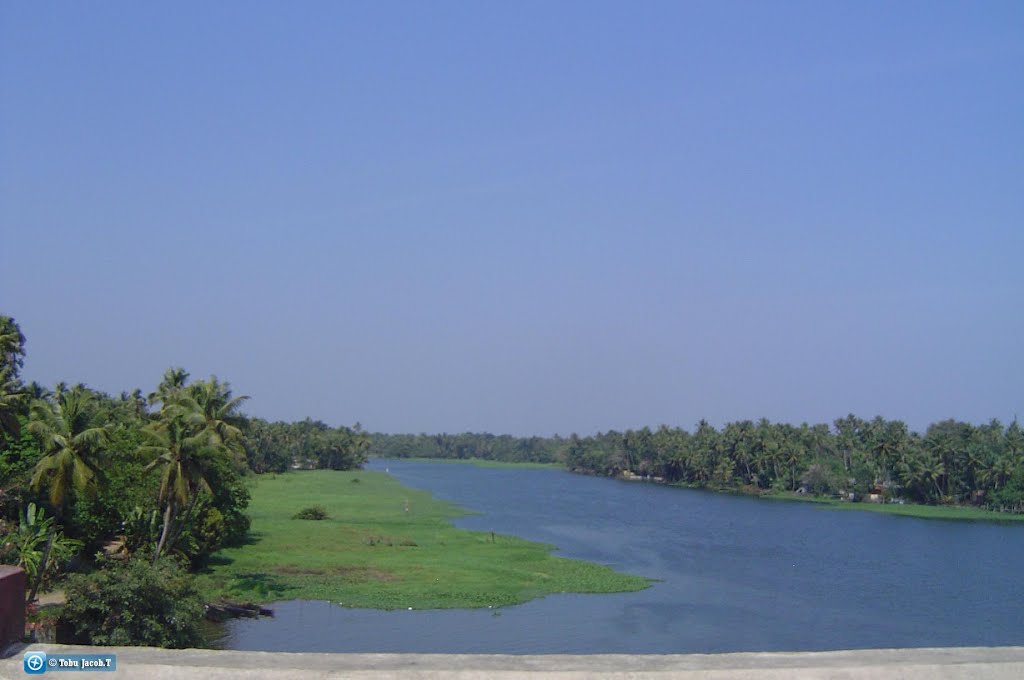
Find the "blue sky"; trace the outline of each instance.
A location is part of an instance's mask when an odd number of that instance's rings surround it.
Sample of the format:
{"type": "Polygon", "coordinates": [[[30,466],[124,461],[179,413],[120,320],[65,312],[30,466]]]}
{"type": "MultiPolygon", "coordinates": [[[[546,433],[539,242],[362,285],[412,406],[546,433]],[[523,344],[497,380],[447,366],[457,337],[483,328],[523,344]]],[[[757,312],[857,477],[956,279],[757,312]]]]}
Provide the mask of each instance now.
{"type": "Polygon", "coordinates": [[[754,418],[825,423],[848,413],[904,419],[915,429],[948,416],[979,422],[1024,413],[1024,304],[1024,2],[921,2],[836,2],[182,3],[150,7],[129,3],[3,3],[0,16],[0,312],[16,317],[28,339],[25,376],[45,383],[81,381],[108,392],[153,387],[167,366],[183,366],[198,378],[214,373],[252,397],[249,413],[275,419],[315,418],[391,432],[481,431],[545,434],[754,418]]]}

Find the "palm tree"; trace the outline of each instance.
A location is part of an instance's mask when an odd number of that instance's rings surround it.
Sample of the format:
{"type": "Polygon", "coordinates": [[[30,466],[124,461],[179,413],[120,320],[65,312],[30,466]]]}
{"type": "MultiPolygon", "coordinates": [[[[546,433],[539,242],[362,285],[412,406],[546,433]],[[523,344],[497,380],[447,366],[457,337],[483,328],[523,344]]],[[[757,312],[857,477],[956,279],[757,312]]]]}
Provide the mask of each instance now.
{"type": "Polygon", "coordinates": [[[122,391],[119,398],[120,403],[127,407],[136,420],[144,420],[148,414],[148,401],[142,394],[141,390],[137,388],[130,393],[126,391],[122,391]]]}
{"type": "Polygon", "coordinates": [[[92,393],[83,388],[75,388],[60,393],[53,404],[45,401],[37,401],[32,404],[30,412],[29,432],[38,440],[44,455],[36,465],[30,485],[37,493],[45,488],[52,507],[59,517],[72,491],[84,492],[93,489],[102,475],[97,458],[108,441],[106,429],[96,424],[96,409],[92,393]]]}
{"type": "Polygon", "coordinates": [[[18,371],[22,365],[22,358],[24,354],[24,348],[25,338],[15,320],[9,316],[0,315],[0,369],[10,369],[12,379],[17,377],[18,371]]]}
{"type": "Polygon", "coordinates": [[[719,447],[719,433],[709,422],[702,418],[698,423],[692,439],[693,445],[691,459],[691,466],[695,469],[698,479],[701,483],[706,483],[711,480],[718,463],[717,458],[719,447]]]}
{"type": "Polygon", "coordinates": [[[754,424],[750,420],[727,424],[723,431],[723,437],[727,437],[730,444],[730,456],[742,467],[745,484],[754,484],[756,477],[753,471],[754,456],[753,451],[754,445],[753,436],[754,424]]]}
{"type": "Polygon", "coordinates": [[[907,447],[910,438],[907,426],[901,421],[885,421],[880,417],[876,417],[871,423],[873,439],[870,445],[870,451],[878,479],[884,484],[891,481],[891,468],[894,461],[901,458],[907,447]]]}
{"type": "Polygon", "coordinates": [[[20,436],[20,422],[17,416],[25,402],[18,374],[21,366],[25,340],[16,322],[10,317],[0,315],[0,435],[20,436]]]}
{"type": "MultiPolygon", "coordinates": [[[[38,440],[44,454],[36,466],[29,486],[36,492],[45,491],[57,518],[61,517],[72,492],[85,493],[94,490],[102,474],[97,459],[108,440],[106,430],[96,425],[96,411],[93,395],[82,386],[71,390],[61,391],[53,403],[39,400],[33,403],[30,412],[29,432],[38,440]]],[[[56,524],[41,558],[45,567],[56,533],[56,524]]],[[[28,602],[34,601],[44,569],[41,569],[29,593],[28,602]]]]}
{"type": "Polygon", "coordinates": [[[155,392],[148,394],[148,400],[151,405],[160,404],[165,404],[183,390],[188,380],[189,374],[183,368],[177,367],[173,367],[166,370],[163,377],[155,392]]]}
{"type": "Polygon", "coordinates": [[[1004,435],[1004,445],[1008,454],[1017,464],[1021,463],[1024,456],[1024,430],[1015,418],[1006,429],[1004,435]]]}
{"type": "Polygon", "coordinates": [[[22,411],[26,396],[18,390],[19,386],[17,381],[5,375],[7,369],[2,369],[0,373],[0,435],[6,435],[16,437],[20,436],[21,430],[18,413],[22,411]]]}
{"type": "Polygon", "coordinates": [[[850,472],[856,459],[861,456],[864,446],[864,437],[868,423],[852,414],[850,414],[844,418],[837,419],[832,423],[835,429],[837,448],[842,457],[844,467],[846,471],[850,472]]]}
{"type": "Polygon", "coordinates": [[[139,448],[139,453],[155,457],[145,470],[162,469],[159,499],[164,511],[161,534],[154,556],[154,565],[165,548],[173,545],[178,533],[188,520],[201,493],[210,490],[205,478],[206,459],[210,454],[209,438],[204,429],[205,419],[197,404],[191,398],[179,395],[171,401],[165,401],[158,420],[142,430],[149,443],[139,448]],[[175,524],[183,510],[185,514],[176,529],[175,524]]]}
{"type": "Polygon", "coordinates": [[[36,381],[30,381],[25,387],[23,391],[29,400],[49,400],[54,396],[52,391],[36,381]]]}
{"type": "Polygon", "coordinates": [[[943,479],[944,485],[943,496],[949,497],[955,495],[960,489],[964,473],[969,464],[967,444],[970,440],[973,430],[972,425],[952,420],[946,420],[930,425],[927,429],[922,444],[924,448],[941,462],[944,470],[943,479]]]}
{"type": "Polygon", "coordinates": [[[193,383],[188,390],[190,396],[196,403],[204,418],[204,431],[214,446],[223,446],[233,454],[237,460],[244,460],[245,453],[241,427],[245,424],[245,418],[239,412],[240,406],[250,398],[245,395],[234,397],[229,383],[220,381],[212,375],[209,380],[193,383]]]}
{"type": "Polygon", "coordinates": [[[769,486],[780,476],[779,469],[779,463],[782,457],[778,428],[766,418],[761,418],[756,425],[756,433],[752,450],[753,461],[758,471],[758,487],[762,477],[767,480],[769,486]]]}
{"type": "Polygon", "coordinates": [[[1011,478],[1016,469],[1016,463],[1009,454],[1005,453],[994,457],[978,472],[978,479],[983,487],[990,487],[994,490],[998,490],[1007,480],[1011,478]]]}

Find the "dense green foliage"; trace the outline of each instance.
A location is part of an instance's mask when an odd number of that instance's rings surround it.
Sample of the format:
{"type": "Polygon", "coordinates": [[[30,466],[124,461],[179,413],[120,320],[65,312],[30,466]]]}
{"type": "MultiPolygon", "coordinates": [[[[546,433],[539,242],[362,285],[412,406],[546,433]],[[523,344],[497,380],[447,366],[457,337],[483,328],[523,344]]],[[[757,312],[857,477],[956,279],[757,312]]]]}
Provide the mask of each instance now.
{"type": "Polygon", "coordinates": [[[138,645],[180,648],[199,646],[203,640],[199,626],[204,614],[204,607],[190,575],[175,566],[173,562],[164,561],[154,566],[144,560],[132,559],[123,564],[115,564],[87,575],[77,574],[68,578],[66,585],[67,602],[62,610],[62,618],[73,630],[80,643],[111,646],[138,645]]]}
{"type": "Polygon", "coordinates": [[[246,436],[246,454],[250,468],[257,473],[282,472],[288,469],[322,469],[345,470],[360,467],[366,460],[366,452],[370,445],[370,439],[357,423],[354,428],[343,427],[331,428],[322,422],[309,419],[293,423],[271,422],[256,418],[249,421],[246,436]]]}
{"type": "Polygon", "coordinates": [[[859,498],[874,494],[884,500],[901,499],[917,503],[977,505],[1004,512],[1024,513],[1024,431],[1016,421],[1007,426],[995,421],[980,426],[949,419],[929,426],[923,434],[911,432],[903,422],[879,417],[869,421],[850,415],[831,424],[793,426],[764,420],[733,422],[719,429],[702,420],[693,431],[667,427],[603,433],[588,437],[518,438],[476,434],[450,435],[374,435],[370,455],[381,457],[429,457],[451,459],[477,458],[506,461],[560,461],[573,471],[609,476],[636,475],[680,484],[755,492],[786,491],[859,498]]]}
{"type": "Polygon", "coordinates": [[[391,458],[479,459],[512,462],[554,463],[558,461],[566,441],[557,436],[551,438],[537,437],[518,437],[485,433],[442,434],[434,435],[420,434],[416,435],[375,433],[370,436],[371,442],[367,452],[370,457],[391,458]]]}
{"type": "Polygon", "coordinates": [[[38,580],[44,587],[52,583],[62,575],[62,568],[67,562],[81,547],[81,542],[66,537],[60,529],[56,527],[52,516],[48,516],[43,508],[37,508],[34,503],[30,503],[15,529],[0,536],[0,563],[15,564],[24,569],[31,584],[38,580]]]}
{"type": "MultiPolygon", "coordinates": [[[[362,465],[369,439],[357,427],[332,429],[320,422],[272,423],[245,417],[239,410],[248,397],[233,395],[230,385],[216,377],[190,382],[188,373],[179,367],[168,370],[155,390],[145,397],[139,388],[114,397],[81,385],[58,384],[51,390],[20,380],[26,340],[15,320],[0,315],[0,563],[19,564],[29,572],[29,601],[40,587],[55,585],[74,556],[84,568],[103,554],[136,563],[147,560],[159,564],[167,554],[198,568],[221,547],[240,544],[249,532],[248,508],[252,473],[306,467],[345,469],[362,465]]],[[[146,627],[123,627],[129,637],[146,627]]],[[[109,632],[96,634],[109,639],[122,635],[109,632]]],[[[98,601],[96,607],[115,606],[98,601]]]]}
{"type": "Polygon", "coordinates": [[[25,338],[16,322],[11,317],[0,315],[0,436],[17,436],[20,432],[20,422],[18,415],[23,408],[26,400],[19,374],[23,363],[25,338]]]}

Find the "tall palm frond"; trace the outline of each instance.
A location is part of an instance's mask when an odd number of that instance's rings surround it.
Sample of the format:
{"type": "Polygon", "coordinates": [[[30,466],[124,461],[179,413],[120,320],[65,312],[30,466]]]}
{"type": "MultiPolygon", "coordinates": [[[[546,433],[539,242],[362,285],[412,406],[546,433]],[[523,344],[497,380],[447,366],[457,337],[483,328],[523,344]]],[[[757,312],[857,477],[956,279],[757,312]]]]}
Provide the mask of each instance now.
{"type": "Polygon", "coordinates": [[[205,422],[204,430],[210,441],[211,445],[225,448],[238,460],[243,460],[245,455],[242,430],[246,418],[240,413],[240,406],[250,398],[244,395],[234,397],[229,383],[219,381],[216,376],[211,376],[209,380],[193,383],[190,387],[189,394],[202,412],[205,422]]]}
{"type": "Polygon", "coordinates": [[[54,509],[59,513],[71,492],[91,492],[102,475],[99,458],[108,441],[107,430],[96,424],[96,410],[91,393],[84,389],[76,388],[59,393],[53,404],[43,401],[35,401],[30,408],[29,431],[39,443],[44,454],[36,466],[30,485],[37,492],[45,490],[54,509]]]}
{"type": "Polygon", "coordinates": [[[190,374],[182,368],[178,367],[173,367],[165,371],[163,378],[155,391],[148,395],[148,400],[151,405],[159,403],[164,405],[175,398],[178,394],[184,390],[190,374]]]}

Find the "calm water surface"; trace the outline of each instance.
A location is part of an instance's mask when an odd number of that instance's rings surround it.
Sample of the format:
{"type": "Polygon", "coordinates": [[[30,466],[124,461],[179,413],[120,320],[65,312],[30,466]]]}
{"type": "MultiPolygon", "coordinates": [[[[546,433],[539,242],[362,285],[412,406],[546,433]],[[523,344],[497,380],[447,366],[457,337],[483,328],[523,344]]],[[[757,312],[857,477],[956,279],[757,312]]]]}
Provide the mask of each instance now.
{"type": "Polygon", "coordinates": [[[350,652],[543,653],[665,653],[1024,644],[1024,578],[1024,526],[927,520],[829,509],[811,504],[779,502],[575,475],[560,470],[483,468],[469,465],[377,460],[367,468],[388,471],[403,483],[480,513],[455,520],[458,527],[512,534],[558,546],[559,555],[589,560],[659,580],[644,592],[607,595],[557,595],[498,610],[377,611],[348,609],[322,602],[298,601],[275,603],[275,619],[237,620],[228,625],[222,647],[245,650],[350,652]]]}

